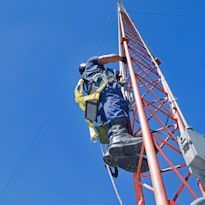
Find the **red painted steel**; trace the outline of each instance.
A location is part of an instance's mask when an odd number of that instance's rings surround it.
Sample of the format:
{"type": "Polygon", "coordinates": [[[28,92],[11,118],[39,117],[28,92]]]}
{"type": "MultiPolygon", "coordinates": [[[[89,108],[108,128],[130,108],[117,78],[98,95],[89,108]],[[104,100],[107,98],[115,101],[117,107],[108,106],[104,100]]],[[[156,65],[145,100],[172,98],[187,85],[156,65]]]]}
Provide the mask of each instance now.
{"type": "Polygon", "coordinates": [[[133,69],[132,60],[129,52],[128,43],[125,34],[124,27],[122,21],[122,16],[120,15],[121,28],[122,34],[122,43],[123,43],[129,69],[131,81],[133,88],[134,96],[136,105],[135,105],[138,109],[139,121],[142,126],[141,128],[144,141],[145,148],[147,151],[148,160],[150,171],[152,178],[151,178],[153,186],[155,190],[154,195],[155,193],[155,198],[158,205],[168,205],[168,202],[161,175],[158,163],[156,156],[156,153],[154,145],[152,141],[152,137],[150,131],[143,106],[139,90],[135,76],[134,67],[133,69]]]}
{"type": "Polygon", "coordinates": [[[125,54],[127,58],[127,66],[121,64],[121,73],[123,73],[123,79],[126,80],[128,89],[133,106],[133,110],[130,114],[130,118],[133,132],[136,137],[142,134],[143,138],[143,144],[140,156],[137,173],[134,174],[134,180],[136,191],[136,196],[137,204],[146,204],[147,200],[147,194],[145,194],[145,189],[154,194],[156,205],[181,204],[189,204],[196,198],[205,193],[204,188],[201,184],[197,185],[197,180],[191,175],[183,159],[182,154],[177,142],[177,137],[184,132],[185,128],[189,127],[159,67],[152,54],[146,45],[139,32],[134,25],[128,14],[122,5],[118,2],[118,26],[120,54],[125,54]],[[145,173],[140,173],[142,158],[146,151],[149,167],[149,171],[145,173]]]}
{"type": "Polygon", "coordinates": [[[199,180],[198,185],[199,183],[199,187],[202,193],[203,197],[205,197],[205,187],[199,180]]]}

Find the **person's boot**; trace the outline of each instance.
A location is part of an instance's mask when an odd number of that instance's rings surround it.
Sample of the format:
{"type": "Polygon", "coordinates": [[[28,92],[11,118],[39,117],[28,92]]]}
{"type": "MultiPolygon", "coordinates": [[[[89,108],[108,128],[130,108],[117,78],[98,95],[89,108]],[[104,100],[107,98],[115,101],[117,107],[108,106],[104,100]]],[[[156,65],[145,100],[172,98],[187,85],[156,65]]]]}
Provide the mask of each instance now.
{"type": "Polygon", "coordinates": [[[111,167],[117,167],[118,166],[117,163],[119,159],[119,157],[114,157],[110,155],[108,151],[104,154],[103,159],[104,163],[111,167]]]}
{"type": "MultiPolygon", "coordinates": [[[[137,173],[138,169],[138,165],[140,157],[140,155],[138,154],[134,155],[127,156],[129,155],[122,156],[118,159],[117,164],[118,167],[125,170],[126,171],[134,173],[137,173]]],[[[141,173],[148,171],[149,169],[147,160],[145,156],[142,157],[142,162],[140,172],[141,173]]]]}
{"type": "Polygon", "coordinates": [[[109,146],[108,151],[109,153],[112,157],[130,155],[134,155],[140,153],[142,141],[142,137],[134,137],[130,134],[129,133],[128,129],[129,125],[127,119],[125,118],[121,118],[111,122],[111,127],[109,131],[110,133],[111,131],[111,136],[109,140],[109,146]]]}
{"type": "MultiPolygon", "coordinates": [[[[119,156],[121,157],[116,156],[114,157],[109,154],[107,150],[103,158],[104,163],[111,167],[118,167],[125,170],[126,171],[134,173],[136,173],[138,169],[138,164],[140,156],[139,154],[132,155],[128,156],[130,155],[119,156]]],[[[143,156],[142,161],[141,169],[141,173],[149,170],[147,160],[145,157],[146,156],[143,156]]]]}
{"type": "MultiPolygon", "coordinates": [[[[103,158],[104,162],[107,164],[112,167],[116,167],[117,166],[127,171],[132,172],[137,172],[139,158],[139,154],[141,150],[142,137],[135,138],[131,135],[129,133],[129,125],[127,119],[123,118],[114,121],[110,124],[112,125],[110,130],[111,134],[109,146],[108,150],[103,158]]],[[[141,170],[141,172],[144,172],[148,170],[148,167],[147,160],[143,155],[141,170]]]]}

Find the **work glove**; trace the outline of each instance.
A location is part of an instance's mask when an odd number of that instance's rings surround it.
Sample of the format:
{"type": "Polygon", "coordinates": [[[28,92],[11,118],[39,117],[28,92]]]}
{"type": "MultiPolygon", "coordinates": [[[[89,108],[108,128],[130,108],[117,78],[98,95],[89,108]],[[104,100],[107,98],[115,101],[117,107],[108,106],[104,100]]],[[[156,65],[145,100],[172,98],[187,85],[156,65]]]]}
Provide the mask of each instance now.
{"type": "Polygon", "coordinates": [[[121,56],[121,61],[126,64],[127,64],[127,59],[124,55],[122,58],[121,56]]]}

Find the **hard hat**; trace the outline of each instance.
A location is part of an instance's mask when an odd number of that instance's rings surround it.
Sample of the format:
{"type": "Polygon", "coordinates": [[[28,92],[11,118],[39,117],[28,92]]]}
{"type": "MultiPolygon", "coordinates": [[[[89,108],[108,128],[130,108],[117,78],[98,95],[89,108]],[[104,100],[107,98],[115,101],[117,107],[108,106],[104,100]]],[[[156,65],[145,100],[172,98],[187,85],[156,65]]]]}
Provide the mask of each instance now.
{"type": "Polygon", "coordinates": [[[81,63],[79,66],[79,73],[82,75],[84,72],[85,71],[86,63],[81,63]]]}

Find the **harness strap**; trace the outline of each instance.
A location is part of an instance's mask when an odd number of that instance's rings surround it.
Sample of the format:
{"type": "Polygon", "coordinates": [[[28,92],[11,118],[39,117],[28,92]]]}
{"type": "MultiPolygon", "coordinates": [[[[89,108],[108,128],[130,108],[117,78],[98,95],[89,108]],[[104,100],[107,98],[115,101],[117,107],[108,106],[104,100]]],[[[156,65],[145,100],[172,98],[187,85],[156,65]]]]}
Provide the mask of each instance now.
{"type": "Polygon", "coordinates": [[[82,98],[83,94],[83,90],[84,80],[82,79],[80,79],[77,84],[74,91],[75,97],[75,101],[79,106],[82,111],[85,111],[85,106],[83,102],[79,102],[81,101],[78,99],[82,98]]]}
{"type": "MultiPolygon", "coordinates": [[[[81,110],[85,112],[85,102],[91,100],[99,100],[100,96],[100,94],[106,86],[107,86],[108,82],[107,78],[104,78],[104,80],[101,86],[93,93],[89,95],[85,96],[83,95],[84,93],[83,88],[84,84],[84,80],[82,79],[79,80],[75,88],[74,95],[75,93],[75,101],[79,106],[81,110]]],[[[86,120],[87,124],[88,123],[90,135],[92,141],[96,141],[96,139],[98,136],[97,131],[96,131],[94,123],[93,123],[90,121],[86,120]]]]}
{"type": "MultiPolygon", "coordinates": [[[[96,91],[96,92],[93,93],[85,96],[83,96],[83,90],[84,80],[82,79],[79,80],[76,86],[75,91],[75,99],[76,103],[80,104],[79,105],[79,106],[83,104],[87,101],[92,100],[99,100],[100,96],[100,94],[104,89],[107,85],[108,84],[108,80],[109,79],[105,78],[102,84],[96,91]]],[[[83,108],[83,112],[85,109],[86,108],[83,108]]]]}
{"type": "MultiPolygon", "coordinates": [[[[116,81],[118,81],[115,75],[112,75],[110,76],[106,74],[106,71],[102,72],[104,73],[97,73],[91,77],[89,79],[90,82],[97,82],[100,78],[102,82],[98,89],[93,93],[84,96],[84,79],[80,79],[77,84],[74,91],[75,95],[75,101],[79,106],[81,110],[85,112],[86,110],[85,102],[95,100],[99,101],[98,100],[100,99],[100,95],[107,85],[107,84],[112,83],[116,81]]],[[[92,121],[86,120],[89,126],[90,136],[92,141],[96,141],[96,139],[98,136],[98,134],[94,124],[92,121]]]]}

